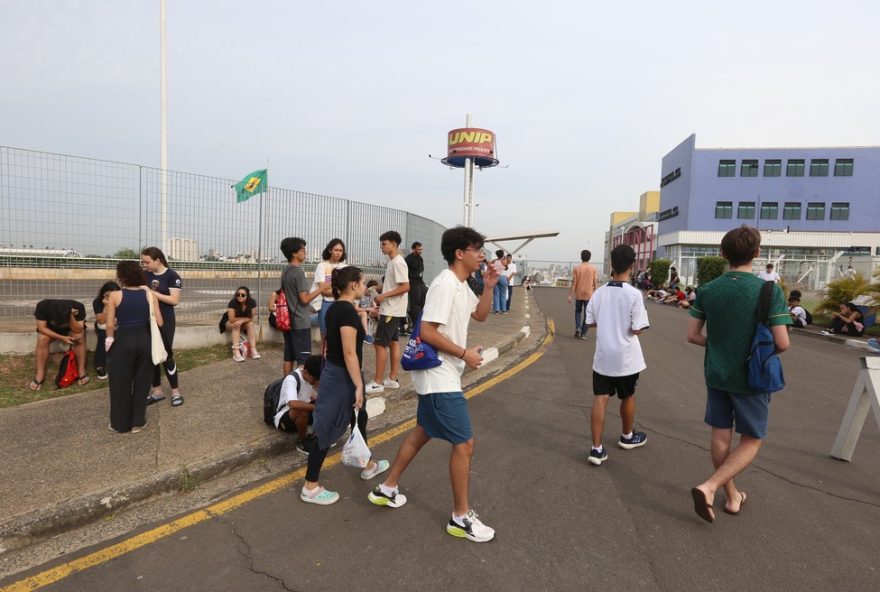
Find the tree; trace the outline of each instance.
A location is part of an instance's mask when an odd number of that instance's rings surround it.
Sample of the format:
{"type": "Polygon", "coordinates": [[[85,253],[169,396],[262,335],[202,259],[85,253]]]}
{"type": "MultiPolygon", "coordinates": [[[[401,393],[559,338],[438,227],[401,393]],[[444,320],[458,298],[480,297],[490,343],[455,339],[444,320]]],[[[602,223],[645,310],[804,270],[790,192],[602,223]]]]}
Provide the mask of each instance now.
{"type": "Polygon", "coordinates": [[[705,256],[697,259],[697,285],[702,286],[717,278],[724,274],[727,266],[727,262],[723,257],[717,256],[705,256]]]}
{"type": "Polygon", "coordinates": [[[658,288],[665,284],[669,277],[669,269],[672,263],[671,259],[660,259],[652,261],[649,265],[650,278],[653,285],[658,288]]]}
{"type": "Polygon", "coordinates": [[[139,253],[131,248],[123,248],[116,252],[112,257],[119,259],[139,259],[139,253]]]}

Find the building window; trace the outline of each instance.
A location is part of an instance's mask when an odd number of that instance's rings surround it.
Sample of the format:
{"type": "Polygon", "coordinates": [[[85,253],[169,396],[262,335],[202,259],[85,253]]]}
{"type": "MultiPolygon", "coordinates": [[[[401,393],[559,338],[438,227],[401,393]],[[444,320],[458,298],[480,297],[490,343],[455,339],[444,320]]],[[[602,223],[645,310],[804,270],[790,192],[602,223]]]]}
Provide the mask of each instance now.
{"type": "Polygon", "coordinates": [[[758,160],[741,160],[741,170],[740,177],[758,177],[758,160]]]}
{"type": "Polygon", "coordinates": [[[807,207],[806,220],[824,220],[825,216],[825,202],[808,202],[807,207]]]}
{"type": "Polygon", "coordinates": [[[829,163],[828,159],[812,159],[810,167],[810,177],[821,177],[828,176],[829,168],[829,163]]]}
{"type": "Polygon", "coordinates": [[[781,160],[777,159],[769,159],[765,160],[764,167],[764,177],[781,177],[781,160]]]}
{"type": "Polygon", "coordinates": [[[718,177],[734,177],[735,173],[736,161],[734,160],[720,160],[718,168],[718,177]]]}
{"type": "Polygon", "coordinates": [[[765,202],[761,204],[760,213],[760,218],[763,219],[774,219],[774,220],[778,218],[778,202],[765,202]]]}
{"type": "Polygon", "coordinates": [[[852,176],[854,163],[853,159],[836,159],[835,164],[834,172],[834,176],[852,176]]]}
{"type": "Polygon", "coordinates": [[[738,206],[737,217],[739,219],[754,219],[755,215],[755,202],[739,202],[738,206]]]}
{"type": "Polygon", "coordinates": [[[728,219],[732,218],[732,201],[725,201],[723,202],[716,202],[715,214],[715,218],[721,218],[728,219]]]}
{"type": "Polygon", "coordinates": [[[787,161],[787,166],[786,177],[803,177],[805,168],[805,161],[802,159],[792,159],[787,161]]]}
{"type": "Polygon", "coordinates": [[[801,217],[801,204],[798,202],[785,202],[784,206],[783,215],[783,219],[790,220],[799,220],[801,217]]]}
{"type": "Polygon", "coordinates": [[[849,202],[832,202],[831,206],[830,215],[830,220],[849,220],[849,202]]]}

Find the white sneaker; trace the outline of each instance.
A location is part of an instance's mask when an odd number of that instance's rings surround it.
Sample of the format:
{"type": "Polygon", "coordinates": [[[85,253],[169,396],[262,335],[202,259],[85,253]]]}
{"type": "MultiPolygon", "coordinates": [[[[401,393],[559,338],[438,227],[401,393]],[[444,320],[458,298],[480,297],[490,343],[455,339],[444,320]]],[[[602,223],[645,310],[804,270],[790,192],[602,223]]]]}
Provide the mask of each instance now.
{"type": "Polygon", "coordinates": [[[824,330],[818,333],[818,335],[824,336],[828,336],[833,335],[832,331],[824,330]]]}
{"type": "Polygon", "coordinates": [[[463,525],[456,522],[454,518],[450,518],[449,522],[446,529],[449,534],[461,538],[466,538],[471,541],[476,542],[487,542],[493,539],[495,535],[495,531],[481,522],[475,513],[472,509],[462,518],[463,525]]]}
{"type": "Polygon", "coordinates": [[[373,380],[366,385],[364,390],[366,394],[373,394],[380,393],[384,392],[384,387],[373,380]]]}
{"type": "Polygon", "coordinates": [[[236,362],[244,362],[245,360],[240,350],[240,349],[237,348],[233,350],[233,360],[236,362]]]}
{"type": "Polygon", "coordinates": [[[400,388],[400,384],[399,381],[388,378],[383,381],[383,385],[385,388],[396,389],[400,388]]]}
{"type": "Polygon", "coordinates": [[[391,463],[387,460],[383,459],[383,460],[376,461],[376,466],[372,469],[364,469],[360,474],[360,478],[363,480],[369,480],[384,472],[389,469],[391,463]]]}
{"type": "Polygon", "coordinates": [[[258,351],[252,348],[251,350],[251,354],[250,354],[252,359],[259,359],[262,357],[261,356],[258,351]]]}

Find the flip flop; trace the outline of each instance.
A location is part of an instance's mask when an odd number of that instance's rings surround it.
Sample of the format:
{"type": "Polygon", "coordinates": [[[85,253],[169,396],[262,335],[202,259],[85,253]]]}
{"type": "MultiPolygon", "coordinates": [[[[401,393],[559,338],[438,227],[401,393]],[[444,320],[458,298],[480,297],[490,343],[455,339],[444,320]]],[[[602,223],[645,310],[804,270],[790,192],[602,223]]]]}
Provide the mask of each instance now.
{"type": "Polygon", "coordinates": [[[722,508],[725,513],[734,516],[739,515],[741,511],[743,506],[746,502],[747,496],[745,492],[740,492],[741,494],[740,509],[734,512],[727,509],[726,505],[722,508]]]}
{"type": "Polygon", "coordinates": [[[146,399],[146,403],[148,406],[163,400],[166,398],[164,394],[149,394],[146,399]]]}
{"type": "Polygon", "coordinates": [[[171,401],[171,405],[172,407],[176,407],[181,406],[184,402],[182,395],[178,394],[174,394],[176,395],[173,395],[171,401]]]}
{"type": "Polygon", "coordinates": [[[79,379],[78,379],[77,383],[79,386],[83,386],[87,385],[90,381],[90,377],[88,376],[84,376],[79,379]]]}
{"type": "Polygon", "coordinates": [[[38,381],[34,378],[29,385],[29,389],[32,391],[37,391],[41,390],[45,379],[38,381]]]}
{"type": "Polygon", "coordinates": [[[691,492],[694,503],[694,509],[697,515],[704,520],[710,523],[714,522],[714,515],[713,506],[707,502],[705,494],[697,488],[692,488],[691,492]]]}

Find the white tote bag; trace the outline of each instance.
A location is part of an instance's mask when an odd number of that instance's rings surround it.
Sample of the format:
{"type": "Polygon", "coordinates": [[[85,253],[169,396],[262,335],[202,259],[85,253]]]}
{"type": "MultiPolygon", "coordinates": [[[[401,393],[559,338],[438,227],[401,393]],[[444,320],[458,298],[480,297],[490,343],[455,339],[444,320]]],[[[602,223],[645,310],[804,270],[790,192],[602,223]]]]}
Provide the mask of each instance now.
{"type": "Polygon", "coordinates": [[[371,453],[357,425],[356,420],[350,436],[343,447],[342,456],[342,463],[345,465],[363,469],[369,464],[371,457],[371,453]]]}
{"type": "Polygon", "coordinates": [[[154,296],[151,292],[147,291],[147,298],[149,306],[150,320],[151,344],[151,354],[153,365],[158,365],[163,363],[167,360],[168,356],[163,343],[162,338],[153,309],[153,300],[154,296]]]}

